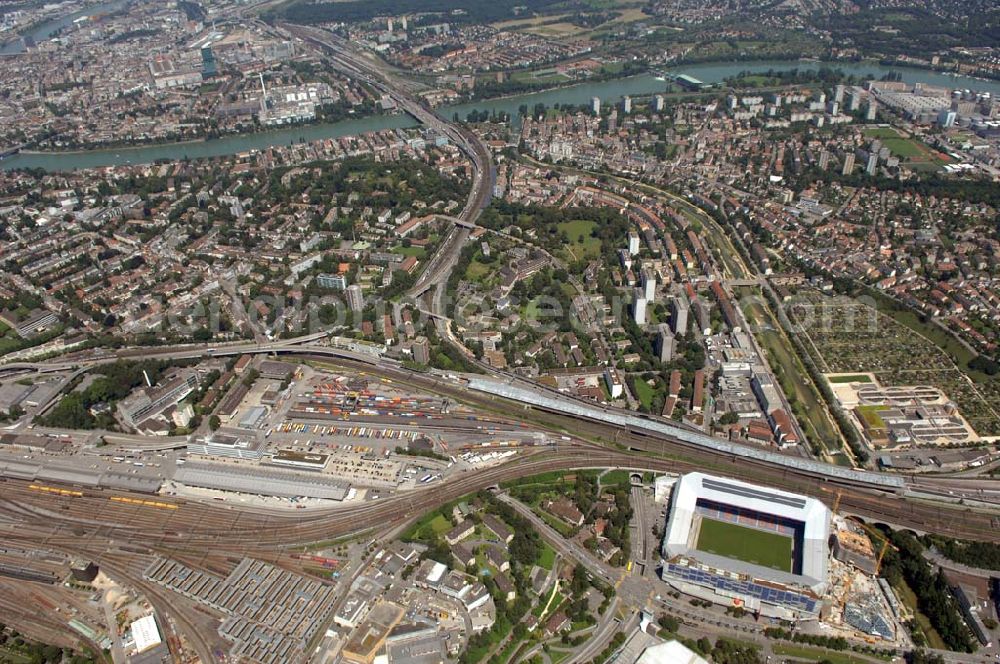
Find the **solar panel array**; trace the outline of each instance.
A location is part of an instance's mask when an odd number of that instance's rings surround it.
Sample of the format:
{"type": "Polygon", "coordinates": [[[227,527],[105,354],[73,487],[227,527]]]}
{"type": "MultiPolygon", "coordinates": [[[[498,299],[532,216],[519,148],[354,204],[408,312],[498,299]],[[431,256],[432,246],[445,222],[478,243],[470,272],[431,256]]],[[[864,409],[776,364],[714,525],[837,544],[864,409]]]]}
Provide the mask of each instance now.
{"type": "Polygon", "coordinates": [[[850,602],[844,608],[844,619],[849,625],[862,632],[889,640],[893,639],[895,635],[895,630],[882,614],[871,607],[865,607],[850,602]]]}
{"type": "Polygon", "coordinates": [[[811,614],[816,613],[818,600],[807,595],[789,590],[779,589],[756,583],[748,579],[735,579],[712,573],[700,568],[687,566],[667,562],[664,567],[664,575],[669,575],[684,581],[698,585],[715,589],[727,594],[738,596],[755,598],[769,604],[776,605],[811,614]]]}

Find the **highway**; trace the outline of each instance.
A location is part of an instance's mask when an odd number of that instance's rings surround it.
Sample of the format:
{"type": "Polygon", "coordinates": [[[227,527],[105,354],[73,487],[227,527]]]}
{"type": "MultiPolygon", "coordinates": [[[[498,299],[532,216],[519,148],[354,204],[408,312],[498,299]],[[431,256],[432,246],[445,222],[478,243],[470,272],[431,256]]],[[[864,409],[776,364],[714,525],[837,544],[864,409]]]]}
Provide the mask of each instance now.
{"type": "MultiPolygon", "coordinates": [[[[328,31],[311,27],[282,23],[281,29],[327,52],[342,69],[356,79],[369,85],[392,98],[398,108],[409,114],[424,126],[445,136],[465,154],[472,166],[470,191],[465,205],[456,218],[471,225],[490,201],[495,177],[494,167],[489,150],[478,136],[469,129],[454,124],[442,117],[404,89],[403,85],[392,78],[384,64],[356,50],[353,44],[328,31]]],[[[468,227],[456,225],[446,237],[438,251],[430,260],[409,292],[409,296],[417,298],[434,288],[443,288],[469,234],[468,227]]],[[[434,308],[435,314],[444,315],[443,311],[434,308]]]]}
{"type": "MultiPolygon", "coordinates": [[[[548,432],[558,444],[521,453],[515,462],[459,475],[452,480],[366,502],[283,513],[162,497],[178,507],[173,511],[108,500],[111,495],[144,498],[124,491],[81,490],[81,496],[58,496],[31,490],[25,481],[0,479],[0,534],[7,541],[94,559],[111,575],[145,592],[153,605],[172,620],[204,662],[212,662],[220,642],[208,619],[192,603],[143,580],[142,571],[156,555],[164,555],[199,569],[225,572],[241,556],[250,556],[294,569],[301,565],[287,554],[296,547],[358,533],[377,523],[380,528],[399,527],[450,500],[495,484],[547,471],[611,467],[675,473],[702,470],[815,496],[865,520],[957,537],[1000,542],[998,510],[961,504],[949,497],[968,489],[990,502],[986,486],[953,478],[904,478],[896,488],[875,481],[877,474],[840,476],[782,462],[781,455],[749,456],[697,443],[689,429],[655,418],[661,429],[611,423],[626,411],[594,408],[585,413],[566,408],[546,408],[469,389],[469,382],[405,370],[395,362],[322,344],[325,332],[289,340],[147,348],[81,352],[49,362],[0,364],[0,373],[80,371],[114,361],[145,358],[180,359],[248,354],[285,354],[300,360],[321,359],[447,397],[489,413],[518,417],[534,430],[548,432]]],[[[417,299],[433,292],[430,305],[442,338],[454,341],[443,307],[447,280],[477,217],[489,202],[493,186],[493,163],[487,148],[469,129],[449,123],[425,106],[352,45],[323,29],[281,24],[281,29],[325,50],[347,74],[385,94],[425,126],[449,138],[471,161],[470,194],[455,224],[408,294],[417,299]]],[[[545,398],[555,396],[549,389],[505,375],[504,379],[545,398]]],[[[109,443],[143,446],[143,438],[115,434],[109,443]]]]}
{"type": "Polygon", "coordinates": [[[438,336],[468,356],[469,352],[462,343],[453,336],[450,318],[446,312],[445,291],[450,274],[470,236],[470,228],[490,201],[495,181],[495,167],[489,150],[480,138],[468,128],[451,123],[426,106],[406,90],[406,86],[391,75],[386,65],[365,53],[358,52],[352,44],[328,31],[317,28],[282,23],[281,29],[327,52],[334,61],[350,75],[391,97],[398,107],[412,116],[423,125],[445,136],[462,151],[469,160],[472,167],[470,191],[465,205],[456,218],[457,223],[451,229],[436,252],[428,261],[406,296],[416,301],[430,293],[429,310],[433,317],[438,336]]]}

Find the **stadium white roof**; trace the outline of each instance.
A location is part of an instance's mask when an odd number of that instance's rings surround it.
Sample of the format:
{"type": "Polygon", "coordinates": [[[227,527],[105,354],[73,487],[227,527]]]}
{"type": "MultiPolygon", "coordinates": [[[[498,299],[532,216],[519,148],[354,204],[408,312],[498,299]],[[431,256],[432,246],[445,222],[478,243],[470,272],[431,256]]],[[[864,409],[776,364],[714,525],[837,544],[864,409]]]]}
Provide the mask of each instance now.
{"type": "Polygon", "coordinates": [[[669,642],[647,648],[635,664],[708,664],[707,661],[677,641],[669,641],[669,642]]]}
{"type": "Polygon", "coordinates": [[[685,555],[716,567],[779,583],[806,586],[821,594],[825,587],[828,570],[827,548],[829,536],[830,512],[822,502],[813,498],[726,478],[716,477],[697,472],[684,475],[675,486],[664,544],[664,554],[669,558],[680,555],[685,555]],[[692,525],[698,499],[706,499],[727,505],[793,520],[803,524],[801,559],[801,574],[785,572],[697,550],[691,541],[692,525]]]}

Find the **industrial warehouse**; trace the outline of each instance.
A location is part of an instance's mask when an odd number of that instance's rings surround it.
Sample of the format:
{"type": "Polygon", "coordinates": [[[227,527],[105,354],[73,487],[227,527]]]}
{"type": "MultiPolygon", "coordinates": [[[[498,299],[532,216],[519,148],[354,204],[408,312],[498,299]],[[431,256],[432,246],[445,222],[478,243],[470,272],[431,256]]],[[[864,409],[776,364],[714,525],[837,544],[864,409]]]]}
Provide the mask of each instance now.
{"type": "Polygon", "coordinates": [[[830,513],[824,504],[815,499],[700,473],[692,473],[682,476],[674,486],[662,553],[664,557],[662,579],[681,592],[715,602],[737,606],[769,616],[789,620],[813,619],[818,616],[827,585],[828,567],[827,543],[830,533],[830,513]]]}

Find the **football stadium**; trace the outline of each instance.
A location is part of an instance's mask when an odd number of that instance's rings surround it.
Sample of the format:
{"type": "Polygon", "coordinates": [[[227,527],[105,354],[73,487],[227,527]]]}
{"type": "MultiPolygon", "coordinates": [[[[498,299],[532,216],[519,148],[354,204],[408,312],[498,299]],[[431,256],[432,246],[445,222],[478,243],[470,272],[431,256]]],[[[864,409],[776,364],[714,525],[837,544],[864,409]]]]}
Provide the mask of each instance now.
{"type": "Polygon", "coordinates": [[[697,473],[682,476],[674,486],[663,545],[662,579],[680,592],[718,603],[737,606],[769,616],[790,620],[814,619],[818,616],[827,584],[830,513],[823,503],[815,499],[739,481],[697,473]]]}

